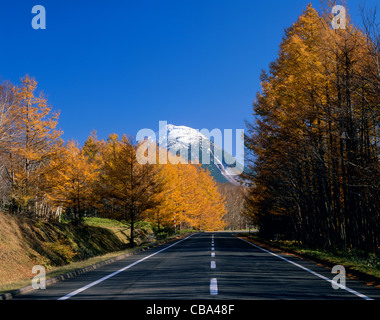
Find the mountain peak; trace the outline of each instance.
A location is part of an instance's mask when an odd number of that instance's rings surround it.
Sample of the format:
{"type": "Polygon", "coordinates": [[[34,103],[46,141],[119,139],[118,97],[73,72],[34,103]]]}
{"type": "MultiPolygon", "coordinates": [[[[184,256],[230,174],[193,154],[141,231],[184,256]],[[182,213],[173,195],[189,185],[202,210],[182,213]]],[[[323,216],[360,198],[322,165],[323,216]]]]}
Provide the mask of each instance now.
{"type": "MultiPolygon", "coordinates": [[[[182,150],[181,154],[186,154],[189,161],[191,161],[196,158],[203,167],[208,169],[216,181],[223,182],[237,183],[234,177],[236,175],[236,171],[230,163],[235,163],[235,167],[241,166],[232,155],[222,149],[222,146],[217,145],[207,136],[200,131],[187,126],[177,126],[173,124],[167,124],[161,129],[160,127],[159,146],[166,148],[173,153],[176,154],[182,150]]],[[[220,145],[222,142],[222,137],[219,138],[220,145]]]]}

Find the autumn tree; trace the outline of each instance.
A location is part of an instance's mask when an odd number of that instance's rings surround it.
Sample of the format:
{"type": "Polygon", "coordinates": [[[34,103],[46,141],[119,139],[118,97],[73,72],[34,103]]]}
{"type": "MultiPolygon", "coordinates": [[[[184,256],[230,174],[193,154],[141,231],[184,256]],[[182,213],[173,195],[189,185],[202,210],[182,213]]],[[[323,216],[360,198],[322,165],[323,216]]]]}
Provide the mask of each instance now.
{"type": "Polygon", "coordinates": [[[184,161],[180,162],[172,158],[177,156],[168,153],[168,164],[161,164],[160,179],[164,187],[160,195],[161,201],[160,205],[155,209],[151,217],[152,221],[158,221],[165,226],[173,226],[180,231],[183,228],[192,228],[200,230],[219,230],[224,228],[225,224],[223,219],[226,213],[224,197],[219,192],[215,182],[209,172],[209,171],[202,169],[200,165],[189,164],[184,161]]]}
{"type": "Polygon", "coordinates": [[[195,191],[197,199],[194,204],[198,208],[193,224],[198,225],[198,229],[207,231],[222,230],[226,225],[224,218],[226,214],[225,198],[219,191],[216,183],[207,169],[203,169],[199,166],[197,177],[197,188],[195,191]]]}
{"type": "MultiPolygon", "coordinates": [[[[182,206],[181,205],[182,203],[178,181],[178,167],[170,162],[160,165],[160,170],[156,178],[161,182],[163,187],[162,191],[159,195],[159,205],[151,210],[147,215],[149,220],[157,224],[158,231],[162,227],[160,226],[170,227],[174,226],[174,220],[181,221],[180,215],[182,206]]],[[[171,156],[170,154],[166,155],[170,158],[171,156]]]]}
{"type": "Polygon", "coordinates": [[[246,190],[242,186],[229,183],[224,183],[218,182],[217,187],[219,192],[225,199],[225,205],[226,213],[223,219],[226,224],[226,228],[231,230],[244,229],[248,226],[249,220],[244,214],[244,205],[245,199],[244,195],[246,190]]]}
{"type": "Polygon", "coordinates": [[[18,212],[22,211],[32,213],[36,213],[35,205],[39,200],[38,196],[41,190],[41,183],[40,176],[44,166],[57,151],[56,146],[59,143],[62,132],[56,129],[59,113],[53,113],[52,110],[43,94],[36,95],[37,82],[28,75],[21,79],[21,86],[13,88],[13,104],[9,111],[8,115],[12,122],[7,128],[6,139],[9,158],[7,162],[7,177],[11,187],[12,210],[18,212]]]}
{"type": "Polygon", "coordinates": [[[75,223],[81,223],[84,214],[94,208],[94,204],[96,203],[95,184],[97,180],[99,172],[99,166],[97,162],[91,160],[84,150],[84,148],[80,148],[75,141],[68,141],[65,146],[57,156],[52,158],[46,170],[44,175],[46,186],[47,194],[53,203],[64,208],[66,212],[70,212],[75,223]]]}
{"type": "Polygon", "coordinates": [[[248,124],[248,134],[245,140],[247,149],[252,152],[249,165],[251,174],[244,176],[250,191],[247,196],[247,212],[251,214],[263,233],[269,236],[278,233],[314,246],[354,246],[373,251],[379,243],[379,215],[377,178],[379,174],[378,125],[378,105],[379,97],[365,76],[376,67],[371,60],[369,43],[363,32],[348,22],[346,29],[334,30],[330,27],[331,15],[319,14],[310,4],[296,22],[286,30],[281,46],[278,59],[270,65],[269,73],[262,72],[262,92],[258,94],[253,108],[256,121],[248,124]]]}
{"type": "Polygon", "coordinates": [[[3,207],[8,204],[12,185],[14,179],[13,175],[14,173],[12,163],[12,154],[10,151],[15,134],[15,130],[13,128],[13,120],[11,111],[15,104],[15,86],[8,81],[7,81],[0,84],[0,170],[2,181],[0,185],[1,203],[3,207]]]}
{"type": "Polygon", "coordinates": [[[136,154],[137,145],[132,142],[133,141],[124,134],[121,139],[115,134],[111,134],[108,139],[102,151],[102,166],[100,172],[99,192],[105,206],[109,206],[116,207],[118,210],[113,211],[113,217],[117,219],[127,221],[130,225],[130,244],[134,246],[134,239],[135,223],[144,219],[144,214],[159,204],[159,199],[157,195],[161,190],[161,182],[157,177],[159,170],[159,166],[148,164],[141,164],[137,161],[136,154]]]}
{"type": "MultiPolygon", "coordinates": [[[[224,228],[225,202],[209,172],[202,169],[200,165],[192,165],[182,161],[178,162],[175,155],[168,155],[169,164],[155,164],[139,162],[138,152],[141,145],[124,135],[120,138],[115,134],[111,134],[106,141],[99,140],[94,131],[82,147],[75,141],[64,142],[60,137],[62,132],[56,129],[59,114],[53,112],[44,95],[37,92],[37,82],[29,76],[25,76],[18,87],[7,82],[0,85],[0,171],[2,180],[1,189],[1,204],[15,213],[23,213],[48,218],[60,218],[62,212],[79,224],[85,214],[96,214],[111,217],[128,222],[130,226],[130,243],[134,245],[135,223],[141,220],[150,220],[166,226],[172,226],[175,220],[178,228],[192,228],[202,230],[215,230],[224,228]]],[[[157,148],[156,152],[168,152],[157,148]]]]}

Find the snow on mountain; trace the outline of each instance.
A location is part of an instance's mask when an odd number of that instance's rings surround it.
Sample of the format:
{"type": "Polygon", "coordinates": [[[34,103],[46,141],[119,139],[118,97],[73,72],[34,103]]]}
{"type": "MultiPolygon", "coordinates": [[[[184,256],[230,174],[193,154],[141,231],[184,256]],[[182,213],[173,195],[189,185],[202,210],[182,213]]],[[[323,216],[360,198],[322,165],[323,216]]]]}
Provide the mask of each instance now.
{"type": "MultiPolygon", "coordinates": [[[[174,154],[187,156],[187,160],[189,160],[193,163],[201,163],[202,167],[207,168],[210,172],[216,181],[223,182],[237,183],[236,176],[237,172],[242,166],[232,155],[224,150],[208,137],[208,132],[206,129],[206,135],[198,130],[185,126],[176,126],[172,124],[166,124],[165,128],[160,128],[160,134],[158,142],[159,146],[163,148],[166,148],[174,154]]],[[[217,138],[213,137],[216,143],[217,138]]],[[[221,140],[217,141],[221,144],[221,140]]]]}

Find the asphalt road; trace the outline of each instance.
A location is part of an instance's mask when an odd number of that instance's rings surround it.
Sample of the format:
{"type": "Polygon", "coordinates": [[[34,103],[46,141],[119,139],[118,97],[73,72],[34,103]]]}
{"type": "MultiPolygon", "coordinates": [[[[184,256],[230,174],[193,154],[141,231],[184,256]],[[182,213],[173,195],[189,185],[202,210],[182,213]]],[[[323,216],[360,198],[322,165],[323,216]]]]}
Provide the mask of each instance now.
{"type": "Polygon", "coordinates": [[[199,233],[182,240],[172,242],[150,249],[81,275],[20,296],[16,299],[90,300],[95,299],[161,300],[214,299],[242,300],[273,299],[310,300],[351,299],[355,300],[380,299],[380,289],[368,286],[358,280],[347,278],[346,289],[333,289],[331,281],[335,275],[328,269],[310,262],[288,255],[272,253],[244,241],[227,232],[217,232],[213,233],[199,233]]]}

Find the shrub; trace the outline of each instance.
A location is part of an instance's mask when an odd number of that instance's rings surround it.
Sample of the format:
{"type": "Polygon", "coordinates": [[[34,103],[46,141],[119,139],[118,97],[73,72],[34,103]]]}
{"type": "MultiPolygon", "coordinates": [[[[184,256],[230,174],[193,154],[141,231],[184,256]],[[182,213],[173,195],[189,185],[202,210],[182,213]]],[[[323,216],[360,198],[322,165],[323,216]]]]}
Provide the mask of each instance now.
{"type": "Polygon", "coordinates": [[[77,254],[73,249],[68,240],[62,239],[60,239],[55,242],[46,242],[44,243],[45,247],[60,257],[65,263],[69,263],[72,262],[73,257],[77,254]]]}

